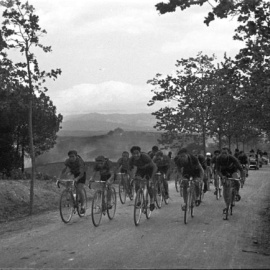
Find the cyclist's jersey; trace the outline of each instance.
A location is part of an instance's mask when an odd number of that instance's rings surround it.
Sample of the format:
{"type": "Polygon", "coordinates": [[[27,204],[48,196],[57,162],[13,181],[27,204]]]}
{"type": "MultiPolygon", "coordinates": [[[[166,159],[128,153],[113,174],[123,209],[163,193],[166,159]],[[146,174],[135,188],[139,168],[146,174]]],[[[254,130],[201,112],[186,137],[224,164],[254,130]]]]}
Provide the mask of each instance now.
{"type": "Polygon", "coordinates": [[[154,151],[150,151],[147,153],[152,160],[155,156],[156,153],[158,153],[154,151]]]}
{"type": "Polygon", "coordinates": [[[190,154],[188,156],[188,162],[186,163],[181,163],[181,160],[176,157],[175,158],[175,164],[176,164],[178,168],[182,169],[182,175],[185,177],[194,177],[192,178],[200,177],[200,164],[198,158],[190,154]]]}
{"type": "Polygon", "coordinates": [[[94,170],[95,172],[99,172],[101,177],[106,177],[104,178],[111,176],[112,171],[113,169],[113,165],[111,161],[107,159],[106,160],[103,166],[102,167],[98,166],[98,164],[95,165],[94,170]]]}
{"type": "Polygon", "coordinates": [[[141,154],[138,160],[135,160],[134,157],[131,157],[129,160],[129,168],[131,168],[131,169],[135,166],[136,166],[138,170],[144,170],[149,168],[153,168],[153,164],[152,160],[149,155],[145,153],[141,153],[141,154]]]}
{"type": "Polygon", "coordinates": [[[238,169],[242,174],[243,170],[242,167],[238,160],[233,156],[229,154],[225,160],[220,156],[218,157],[216,161],[216,170],[222,174],[222,175],[231,177],[233,173],[237,172],[238,169]]]}
{"type": "Polygon", "coordinates": [[[75,161],[73,162],[72,162],[68,159],[65,160],[64,165],[70,169],[70,173],[74,175],[76,177],[80,176],[80,178],[84,176],[86,169],[85,171],[85,166],[84,162],[80,156],[77,156],[75,161]]]}
{"type": "Polygon", "coordinates": [[[118,159],[117,163],[118,169],[121,165],[121,172],[124,171],[126,172],[129,171],[129,158],[127,159],[125,159],[122,157],[118,159]]]}
{"type": "Polygon", "coordinates": [[[153,161],[157,166],[159,172],[164,173],[166,174],[169,169],[171,164],[171,160],[168,156],[164,155],[163,154],[163,158],[161,159],[154,157],[153,161]]]}
{"type": "Polygon", "coordinates": [[[211,163],[213,167],[214,172],[216,169],[216,165],[217,157],[219,156],[215,156],[211,159],[211,163]]]}
{"type": "Polygon", "coordinates": [[[211,157],[206,157],[206,164],[207,166],[211,166],[211,157]]]}
{"type": "Polygon", "coordinates": [[[238,155],[238,159],[240,163],[245,165],[248,164],[248,158],[246,154],[244,153],[238,155]]]}

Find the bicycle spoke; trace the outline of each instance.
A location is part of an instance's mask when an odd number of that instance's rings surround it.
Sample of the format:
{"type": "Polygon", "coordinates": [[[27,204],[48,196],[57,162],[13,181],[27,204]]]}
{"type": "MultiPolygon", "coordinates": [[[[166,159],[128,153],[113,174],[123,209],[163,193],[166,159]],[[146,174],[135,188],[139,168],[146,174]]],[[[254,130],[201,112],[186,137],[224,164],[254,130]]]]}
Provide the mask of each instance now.
{"type": "Polygon", "coordinates": [[[64,223],[68,223],[71,220],[74,210],[73,195],[71,191],[65,190],[64,190],[61,195],[60,200],[59,206],[60,214],[61,218],[64,223]]]}

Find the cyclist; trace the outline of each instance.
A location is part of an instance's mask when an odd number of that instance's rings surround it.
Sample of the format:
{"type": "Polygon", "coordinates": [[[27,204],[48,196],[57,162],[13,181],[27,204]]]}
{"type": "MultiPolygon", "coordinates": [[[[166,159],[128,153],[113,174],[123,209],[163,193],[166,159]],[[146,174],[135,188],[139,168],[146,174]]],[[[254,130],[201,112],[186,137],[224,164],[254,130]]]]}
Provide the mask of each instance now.
{"type": "Polygon", "coordinates": [[[238,159],[243,168],[245,169],[246,173],[246,177],[248,177],[248,172],[249,164],[247,155],[242,151],[240,151],[238,157],[238,159]]]}
{"type": "Polygon", "coordinates": [[[207,152],[206,154],[206,158],[207,174],[208,180],[209,180],[211,184],[212,182],[212,170],[211,166],[212,154],[209,152],[207,152]]]}
{"type": "MultiPolygon", "coordinates": [[[[134,174],[135,174],[143,178],[143,177],[147,177],[150,181],[154,181],[154,177],[157,171],[157,167],[153,161],[148,154],[141,152],[141,148],[138,146],[133,146],[130,150],[132,156],[129,161],[129,166],[130,170],[135,169],[134,174]]],[[[153,199],[153,194],[152,189],[149,185],[149,181],[148,180],[147,187],[150,197],[150,209],[152,212],[155,208],[155,205],[153,199]]],[[[135,182],[135,192],[137,192],[139,188],[139,183],[135,182]]],[[[131,171],[130,172],[130,177],[131,175],[131,171]]]]}
{"type": "MultiPolygon", "coordinates": [[[[200,192],[200,185],[202,181],[204,175],[204,171],[198,159],[198,158],[191,154],[189,154],[186,148],[181,148],[174,159],[176,165],[179,173],[184,177],[187,178],[193,177],[195,180],[195,184],[196,200],[195,202],[196,206],[199,206],[201,202],[199,198],[200,192]]],[[[182,210],[185,211],[187,203],[187,185],[183,184],[183,191],[184,205],[182,206],[182,210]]]]}
{"type": "Polygon", "coordinates": [[[118,159],[117,164],[116,172],[119,172],[127,174],[127,183],[126,183],[129,190],[129,193],[131,193],[131,186],[130,177],[128,173],[129,173],[129,152],[125,151],[122,153],[122,157],[118,159]]]}
{"type": "MultiPolygon", "coordinates": [[[[216,167],[217,173],[221,178],[222,179],[225,177],[235,178],[239,178],[238,169],[240,172],[242,177],[243,173],[243,169],[238,160],[233,156],[228,153],[228,149],[226,148],[222,148],[221,153],[217,158],[216,161],[216,167]]],[[[241,197],[239,193],[240,186],[239,181],[233,181],[235,182],[236,192],[236,201],[240,201],[241,197]]]]}
{"type": "Polygon", "coordinates": [[[153,146],[152,149],[152,151],[149,151],[148,154],[149,155],[151,159],[153,159],[155,155],[159,150],[158,146],[153,146]]]}
{"type": "Polygon", "coordinates": [[[158,151],[155,156],[154,155],[153,162],[157,165],[158,171],[160,173],[165,175],[166,176],[162,178],[163,180],[164,187],[165,191],[165,199],[168,199],[169,197],[168,184],[167,180],[170,172],[171,160],[168,156],[164,155],[162,151],[158,151]]]}
{"type": "MultiPolygon", "coordinates": [[[[89,181],[91,182],[94,181],[95,178],[98,173],[100,175],[100,179],[101,181],[105,181],[109,184],[113,184],[112,183],[114,180],[114,174],[113,165],[111,161],[107,158],[106,159],[103,155],[99,155],[95,160],[96,163],[93,170],[94,170],[93,176],[91,177],[89,181]]],[[[111,199],[111,191],[110,193],[108,189],[107,200],[108,198],[108,207],[109,209],[112,208],[111,203],[110,205],[111,199]]]]}
{"type": "Polygon", "coordinates": [[[204,155],[200,154],[196,155],[195,155],[198,159],[198,160],[202,167],[204,171],[203,180],[204,184],[204,188],[203,192],[206,193],[208,190],[209,184],[208,186],[207,170],[207,165],[206,161],[204,157],[204,155]]]}
{"type": "Polygon", "coordinates": [[[237,147],[235,150],[234,157],[238,159],[239,153],[239,149],[237,147]]]}
{"type": "Polygon", "coordinates": [[[74,176],[74,180],[76,183],[76,191],[81,199],[82,206],[81,209],[81,214],[85,214],[85,202],[86,200],[85,195],[83,191],[83,187],[85,183],[86,179],[86,171],[85,164],[82,158],[78,155],[76,150],[70,150],[68,153],[68,159],[65,160],[64,164],[65,166],[61,172],[59,178],[61,179],[62,177],[67,171],[69,168],[69,173],[74,176]]]}
{"type": "Polygon", "coordinates": [[[216,167],[216,162],[217,158],[220,154],[220,150],[215,150],[214,153],[214,155],[211,160],[211,164],[212,170],[214,177],[214,181],[216,190],[214,191],[214,195],[218,194],[217,193],[217,183],[216,185],[218,177],[216,167]]]}

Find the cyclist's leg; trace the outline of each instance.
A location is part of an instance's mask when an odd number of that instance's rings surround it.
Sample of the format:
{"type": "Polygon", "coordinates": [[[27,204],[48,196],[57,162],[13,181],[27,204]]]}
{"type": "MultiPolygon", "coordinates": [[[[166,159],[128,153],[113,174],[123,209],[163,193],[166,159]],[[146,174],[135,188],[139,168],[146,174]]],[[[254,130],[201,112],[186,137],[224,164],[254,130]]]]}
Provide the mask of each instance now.
{"type": "Polygon", "coordinates": [[[187,207],[188,191],[188,180],[182,180],[180,185],[182,186],[183,194],[184,205],[182,206],[182,210],[185,210],[186,206],[187,207]]]}
{"type": "Polygon", "coordinates": [[[85,209],[86,200],[84,190],[83,191],[84,187],[84,186],[86,179],[86,173],[84,173],[84,176],[78,180],[77,187],[77,193],[81,201],[82,209],[83,209],[82,211],[86,210],[85,209]]]}
{"type": "Polygon", "coordinates": [[[201,179],[199,178],[195,178],[195,188],[196,202],[195,200],[196,206],[199,206],[201,201],[200,200],[200,191],[201,179]]]}
{"type": "Polygon", "coordinates": [[[163,175],[162,179],[165,192],[165,194],[168,198],[169,194],[168,187],[168,183],[166,177],[167,171],[168,173],[169,167],[167,166],[163,167],[160,169],[160,171],[163,175]]]}
{"type": "MultiPolygon", "coordinates": [[[[240,186],[240,182],[238,181],[234,181],[234,185],[236,193],[237,201],[240,201],[241,197],[239,194],[240,186]]],[[[232,178],[234,178],[238,179],[239,177],[239,176],[238,172],[235,172],[232,174],[232,178]]]]}

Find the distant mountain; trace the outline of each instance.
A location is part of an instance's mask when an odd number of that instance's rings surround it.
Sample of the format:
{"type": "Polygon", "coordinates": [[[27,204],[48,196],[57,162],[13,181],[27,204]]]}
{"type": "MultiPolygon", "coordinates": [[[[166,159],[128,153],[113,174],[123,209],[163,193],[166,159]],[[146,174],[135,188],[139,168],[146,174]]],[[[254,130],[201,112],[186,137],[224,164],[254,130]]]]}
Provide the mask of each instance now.
{"type": "Polygon", "coordinates": [[[92,113],[88,113],[90,114],[71,115],[64,117],[62,125],[62,129],[59,135],[63,134],[68,131],[79,131],[81,132],[86,131],[91,132],[104,131],[108,131],[113,130],[117,128],[121,128],[126,131],[157,131],[153,127],[156,123],[156,118],[152,115],[148,113],[130,114],[108,114],[92,113]]]}

